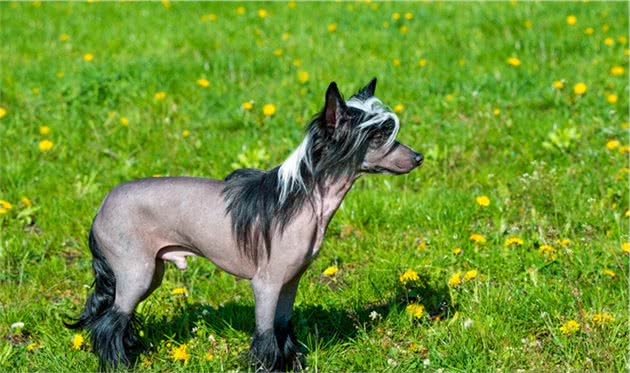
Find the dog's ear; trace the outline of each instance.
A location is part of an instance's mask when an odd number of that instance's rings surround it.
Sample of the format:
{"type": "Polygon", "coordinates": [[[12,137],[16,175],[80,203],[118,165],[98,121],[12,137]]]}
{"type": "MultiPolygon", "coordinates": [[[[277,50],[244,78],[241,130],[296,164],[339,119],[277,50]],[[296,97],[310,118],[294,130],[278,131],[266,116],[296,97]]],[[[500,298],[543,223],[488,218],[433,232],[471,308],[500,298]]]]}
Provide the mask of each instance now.
{"type": "Polygon", "coordinates": [[[356,96],[357,97],[364,100],[374,96],[377,79],[375,76],[374,78],[372,78],[370,82],[357,93],[356,96]]]}
{"type": "Polygon", "coordinates": [[[347,107],[341,95],[335,82],[331,82],[326,92],[325,104],[324,111],[324,123],[323,123],[326,128],[332,129],[336,128],[339,120],[345,111],[346,111],[347,107]]]}

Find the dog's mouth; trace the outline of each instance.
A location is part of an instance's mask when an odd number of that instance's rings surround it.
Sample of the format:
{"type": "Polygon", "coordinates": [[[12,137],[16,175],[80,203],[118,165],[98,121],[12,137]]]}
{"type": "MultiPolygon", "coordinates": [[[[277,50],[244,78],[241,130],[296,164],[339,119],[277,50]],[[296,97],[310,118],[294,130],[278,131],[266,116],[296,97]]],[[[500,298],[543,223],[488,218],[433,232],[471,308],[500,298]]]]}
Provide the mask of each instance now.
{"type": "Polygon", "coordinates": [[[396,175],[401,175],[409,172],[410,171],[394,170],[379,166],[375,166],[363,170],[361,171],[371,174],[377,174],[396,175]]]}

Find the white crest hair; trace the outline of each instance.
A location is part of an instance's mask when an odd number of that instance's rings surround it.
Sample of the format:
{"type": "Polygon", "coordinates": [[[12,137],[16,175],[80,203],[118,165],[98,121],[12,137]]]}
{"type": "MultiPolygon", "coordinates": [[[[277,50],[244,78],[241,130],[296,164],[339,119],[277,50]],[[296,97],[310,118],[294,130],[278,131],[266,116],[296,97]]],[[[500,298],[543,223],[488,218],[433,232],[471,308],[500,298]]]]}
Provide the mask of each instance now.
{"type": "MultiPolygon", "coordinates": [[[[371,97],[365,100],[362,100],[356,97],[352,97],[345,105],[362,111],[364,120],[357,127],[360,131],[351,150],[355,151],[367,136],[369,128],[381,124],[390,119],[394,122],[394,128],[391,134],[383,146],[388,147],[392,145],[398,133],[400,126],[399,118],[376,97],[371,97]]],[[[301,166],[303,162],[309,171],[312,172],[313,167],[309,152],[311,137],[307,134],[302,142],[282,164],[278,171],[278,178],[280,190],[279,202],[283,203],[286,199],[289,193],[293,191],[296,187],[306,190],[306,186],[301,173],[301,166]]]]}

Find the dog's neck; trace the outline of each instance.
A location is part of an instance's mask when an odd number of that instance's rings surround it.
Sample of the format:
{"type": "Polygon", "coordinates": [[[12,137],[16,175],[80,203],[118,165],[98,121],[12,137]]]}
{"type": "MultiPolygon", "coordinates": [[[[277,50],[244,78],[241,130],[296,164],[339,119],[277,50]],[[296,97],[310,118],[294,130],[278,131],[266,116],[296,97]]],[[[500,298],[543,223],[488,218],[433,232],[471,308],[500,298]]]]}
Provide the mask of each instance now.
{"type": "Polygon", "coordinates": [[[330,221],[339,207],[345,196],[351,188],[358,175],[351,175],[349,176],[342,176],[333,180],[326,180],[317,187],[315,189],[314,212],[316,217],[316,221],[318,233],[322,235],[321,239],[323,240],[323,236],[330,221]]]}

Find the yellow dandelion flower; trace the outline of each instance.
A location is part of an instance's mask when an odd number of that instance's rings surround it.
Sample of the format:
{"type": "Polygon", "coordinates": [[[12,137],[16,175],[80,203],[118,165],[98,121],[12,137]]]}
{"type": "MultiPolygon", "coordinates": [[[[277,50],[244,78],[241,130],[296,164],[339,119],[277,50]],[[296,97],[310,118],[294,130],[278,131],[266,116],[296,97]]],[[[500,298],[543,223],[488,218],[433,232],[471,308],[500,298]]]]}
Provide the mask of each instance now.
{"type": "Polygon", "coordinates": [[[610,26],[608,24],[604,24],[602,27],[602,31],[607,32],[609,31],[610,26]]]}
{"type": "Polygon", "coordinates": [[[182,135],[185,139],[186,138],[190,136],[190,131],[186,129],[182,131],[182,135]]]}
{"type": "Polygon", "coordinates": [[[462,274],[461,272],[457,272],[450,276],[450,277],[448,281],[448,285],[451,287],[458,287],[462,282],[462,274]]]}
{"type": "Polygon", "coordinates": [[[31,89],[32,93],[35,95],[39,95],[40,93],[40,89],[36,87],[35,87],[31,89]]]}
{"type": "Polygon", "coordinates": [[[171,5],[172,5],[170,1],[171,0],[161,0],[161,2],[164,7],[164,8],[169,9],[170,9],[171,5]]]}
{"type": "Polygon", "coordinates": [[[31,343],[26,347],[27,351],[31,352],[35,350],[35,349],[39,347],[39,344],[35,343],[31,343]]]}
{"type": "Polygon", "coordinates": [[[609,140],[606,144],[606,148],[609,150],[613,150],[619,147],[621,143],[619,142],[621,141],[617,140],[612,139],[614,140],[609,140]]]}
{"type": "Polygon", "coordinates": [[[400,13],[396,12],[392,14],[391,18],[394,20],[399,20],[401,16],[400,13]]]}
{"type": "Polygon", "coordinates": [[[622,44],[625,44],[627,40],[625,36],[619,36],[617,39],[618,42],[622,44]]]}
{"type": "Polygon", "coordinates": [[[298,81],[301,83],[306,83],[309,79],[309,73],[305,71],[298,71],[297,76],[298,74],[298,81]]]}
{"type": "Polygon", "coordinates": [[[620,128],[622,129],[626,129],[630,128],[630,123],[626,122],[624,122],[620,124],[620,128]]]}
{"type": "Polygon", "coordinates": [[[208,361],[212,361],[214,358],[214,356],[212,352],[211,351],[207,351],[207,353],[205,355],[205,360],[208,361]]]}
{"type": "Polygon", "coordinates": [[[454,100],[454,96],[451,94],[447,94],[445,98],[447,102],[450,102],[454,100]]]}
{"type": "Polygon", "coordinates": [[[277,56],[281,56],[283,54],[283,50],[278,48],[279,49],[275,49],[273,52],[274,55],[277,56]]]}
{"type": "Polygon", "coordinates": [[[614,316],[608,313],[597,313],[592,315],[592,321],[595,326],[604,326],[614,321],[615,320],[614,316]]]}
{"type": "Polygon", "coordinates": [[[63,42],[65,42],[69,40],[70,38],[71,37],[67,34],[63,33],[59,36],[59,40],[63,42]]]}
{"type": "Polygon", "coordinates": [[[591,27],[589,27],[584,30],[584,33],[588,35],[592,35],[594,33],[594,29],[591,27]]]}
{"type": "Polygon", "coordinates": [[[557,241],[561,246],[565,247],[569,245],[570,243],[571,245],[571,240],[569,239],[564,239],[557,241]]]}
{"type": "Polygon", "coordinates": [[[476,243],[483,244],[486,242],[486,238],[483,235],[475,233],[470,235],[469,239],[475,242],[476,243]]]}
{"type": "Polygon", "coordinates": [[[419,304],[410,304],[406,306],[406,310],[407,314],[411,315],[414,319],[421,319],[425,312],[425,308],[423,305],[419,304]]]}
{"type": "Polygon", "coordinates": [[[408,12],[406,12],[404,17],[406,18],[404,19],[411,20],[412,20],[414,16],[412,13],[408,12]]]}
{"type": "Polygon", "coordinates": [[[490,205],[490,200],[487,196],[483,195],[479,195],[481,196],[477,196],[475,200],[481,206],[486,207],[490,205]]]}
{"type": "Polygon", "coordinates": [[[267,17],[268,13],[265,9],[259,9],[257,14],[260,18],[264,18],[267,17]]]}
{"type": "Polygon", "coordinates": [[[79,350],[83,346],[84,342],[85,341],[83,336],[80,334],[75,334],[72,339],[72,348],[75,350],[79,350]]]}
{"type": "Polygon", "coordinates": [[[625,71],[624,67],[620,66],[613,66],[610,71],[610,74],[614,76],[618,76],[623,75],[625,71]]]}
{"type": "MultiPolygon", "coordinates": [[[[630,242],[624,242],[622,245],[622,251],[625,253],[630,254],[630,242]]],[[[626,213],[626,216],[630,216],[630,211],[629,209],[626,213]]]]}
{"type": "Polygon", "coordinates": [[[329,32],[333,32],[337,30],[337,25],[336,23],[332,23],[327,26],[327,29],[329,32]]]}
{"type": "Polygon", "coordinates": [[[541,245],[538,250],[539,254],[546,256],[547,255],[552,255],[555,251],[553,247],[549,245],[541,245]]]}
{"type": "Polygon", "coordinates": [[[469,270],[471,271],[467,271],[464,275],[464,280],[469,281],[476,278],[478,274],[478,271],[476,270],[469,270]]]}
{"type": "Polygon", "coordinates": [[[123,117],[120,118],[120,124],[123,126],[128,126],[129,122],[127,118],[123,116],[123,117]]]}
{"type": "Polygon", "coordinates": [[[408,26],[404,25],[402,25],[399,30],[402,34],[406,34],[408,31],[408,26]]]}
{"type": "Polygon", "coordinates": [[[243,15],[247,12],[246,11],[245,7],[241,6],[240,6],[236,8],[236,13],[239,15],[243,15]]]}
{"type": "Polygon", "coordinates": [[[21,198],[21,202],[27,207],[32,207],[32,202],[26,196],[22,196],[21,198]]]}
{"type": "Polygon", "coordinates": [[[402,284],[405,284],[409,282],[418,281],[419,277],[418,273],[411,269],[407,269],[404,273],[400,275],[399,280],[402,284]]]}
{"type": "Polygon", "coordinates": [[[525,28],[530,29],[533,27],[533,24],[531,20],[526,20],[524,23],[525,28]]]}
{"type": "Polygon", "coordinates": [[[56,73],[56,77],[61,79],[62,78],[65,76],[65,73],[61,71],[60,71],[56,73]]]}
{"type": "Polygon", "coordinates": [[[505,241],[504,246],[507,247],[514,245],[518,245],[519,246],[523,245],[523,241],[521,238],[517,237],[510,237],[505,241]]]}
{"type": "Polygon", "coordinates": [[[171,292],[172,295],[185,295],[187,294],[187,290],[186,289],[182,287],[177,287],[179,288],[174,288],[171,292]]]}
{"type": "Polygon", "coordinates": [[[299,59],[295,59],[292,64],[296,67],[300,67],[302,65],[302,61],[299,59]]]}
{"type": "Polygon", "coordinates": [[[571,335],[579,331],[580,329],[580,324],[578,323],[574,320],[570,320],[565,323],[559,328],[562,333],[566,335],[571,335]]]}
{"type": "Polygon", "coordinates": [[[388,28],[390,24],[388,21],[384,21],[383,23],[383,27],[386,28],[388,28]]]}
{"type": "Polygon", "coordinates": [[[560,90],[561,89],[563,89],[564,85],[563,81],[557,80],[552,83],[553,87],[560,90]]]}
{"type": "Polygon", "coordinates": [[[587,91],[587,87],[585,83],[580,82],[576,84],[575,83],[573,90],[575,94],[579,95],[583,95],[587,91]]]}
{"type": "Polygon", "coordinates": [[[618,277],[617,276],[617,274],[613,271],[609,269],[605,269],[600,272],[604,275],[609,276],[612,278],[618,277]]]}
{"type": "Polygon", "coordinates": [[[507,59],[507,63],[512,66],[517,67],[521,65],[521,60],[515,57],[511,57],[507,59]]]}
{"type": "Polygon", "coordinates": [[[90,53],[87,53],[83,55],[83,60],[87,62],[89,62],[93,61],[94,57],[94,55],[90,53]]]}
{"type": "Polygon", "coordinates": [[[421,67],[425,67],[427,64],[427,60],[423,58],[419,60],[418,65],[421,67]]]}
{"type": "Polygon", "coordinates": [[[609,37],[604,40],[604,44],[607,46],[611,46],[614,45],[614,39],[610,37],[609,37]]]}
{"type": "Polygon", "coordinates": [[[197,83],[200,87],[205,88],[209,87],[209,81],[207,79],[203,78],[197,80],[197,83]]]}
{"type": "Polygon", "coordinates": [[[607,95],[607,102],[613,104],[617,102],[618,100],[618,96],[615,94],[611,94],[607,95]]]}
{"type": "Polygon", "coordinates": [[[0,108],[0,118],[4,117],[5,115],[6,117],[7,111],[5,108],[1,107],[0,108]]]}
{"type": "Polygon", "coordinates": [[[405,108],[406,107],[402,104],[399,104],[395,105],[393,109],[394,111],[394,112],[398,113],[402,112],[405,108]]]}
{"type": "Polygon", "coordinates": [[[575,25],[577,22],[577,17],[573,15],[568,15],[566,19],[567,24],[573,26],[571,25],[575,25]]]}
{"type": "Polygon", "coordinates": [[[274,104],[270,103],[269,103],[263,106],[263,114],[268,117],[269,117],[275,114],[276,110],[276,106],[274,104]]]}
{"type": "Polygon", "coordinates": [[[52,149],[53,145],[53,143],[49,140],[43,140],[39,142],[38,147],[41,152],[46,152],[52,149]]]}
{"type": "Polygon", "coordinates": [[[323,272],[323,275],[329,277],[331,277],[335,275],[339,270],[339,268],[335,265],[327,267],[323,272]]]}
{"type": "Polygon", "coordinates": [[[13,207],[11,203],[5,200],[0,200],[0,214],[5,214],[13,207]]]}
{"type": "Polygon", "coordinates": [[[160,92],[156,92],[154,95],[155,100],[160,101],[165,99],[166,97],[166,93],[162,91],[158,91],[160,92]]]}
{"type": "Polygon", "coordinates": [[[185,344],[183,344],[171,350],[171,356],[174,361],[184,361],[184,364],[187,364],[190,358],[190,354],[187,351],[188,346],[185,344]]]}
{"type": "Polygon", "coordinates": [[[42,135],[46,135],[50,133],[50,128],[47,126],[40,126],[39,129],[39,133],[42,135]]]}
{"type": "Polygon", "coordinates": [[[253,103],[250,101],[245,101],[247,102],[243,102],[241,106],[243,110],[249,110],[253,109],[253,103]]]}
{"type": "Polygon", "coordinates": [[[498,108],[495,108],[493,111],[493,115],[495,116],[499,116],[501,112],[502,111],[498,108]]]}
{"type": "Polygon", "coordinates": [[[398,67],[402,64],[401,63],[400,59],[396,58],[392,60],[393,65],[397,67],[398,67]]]}
{"type": "Polygon", "coordinates": [[[297,2],[295,1],[289,1],[288,4],[287,4],[290,9],[292,9],[296,8],[297,4],[297,2]]]}
{"type": "Polygon", "coordinates": [[[462,253],[462,249],[458,247],[454,249],[453,250],[453,254],[456,255],[460,255],[462,253]]]}

